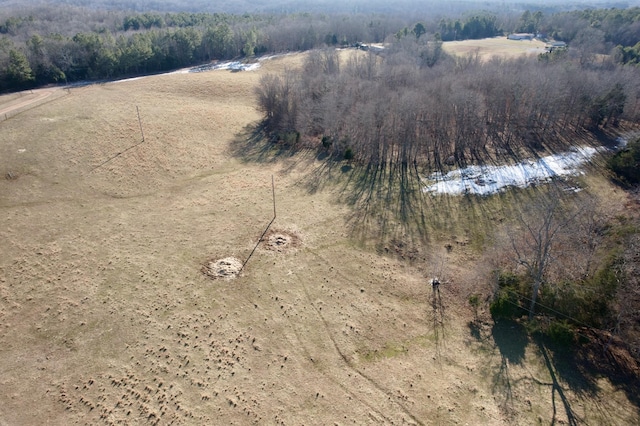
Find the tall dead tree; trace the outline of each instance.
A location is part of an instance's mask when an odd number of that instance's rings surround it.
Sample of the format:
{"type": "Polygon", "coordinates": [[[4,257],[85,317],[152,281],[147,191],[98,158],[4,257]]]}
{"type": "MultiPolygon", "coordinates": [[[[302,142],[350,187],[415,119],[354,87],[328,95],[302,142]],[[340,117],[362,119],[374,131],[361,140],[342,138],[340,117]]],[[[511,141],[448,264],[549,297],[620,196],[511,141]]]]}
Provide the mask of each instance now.
{"type": "Polygon", "coordinates": [[[529,320],[535,315],[536,302],[541,288],[545,280],[546,274],[554,258],[554,245],[559,233],[565,229],[571,219],[563,213],[558,197],[548,200],[544,200],[528,207],[528,211],[518,217],[519,230],[511,234],[511,242],[518,264],[524,267],[532,281],[530,306],[529,311],[529,320]]]}

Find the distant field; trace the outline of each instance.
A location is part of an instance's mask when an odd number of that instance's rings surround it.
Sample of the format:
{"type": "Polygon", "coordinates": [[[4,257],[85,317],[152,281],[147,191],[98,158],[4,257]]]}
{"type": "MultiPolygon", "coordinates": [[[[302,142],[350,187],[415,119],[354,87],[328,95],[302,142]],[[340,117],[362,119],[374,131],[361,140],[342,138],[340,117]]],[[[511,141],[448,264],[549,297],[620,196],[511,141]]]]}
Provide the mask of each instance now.
{"type": "MultiPolygon", "coordinates": [[[[481,206],[459,198],[433,198],[433,209],[425,220],[433,238],[418,245],[392,221],[384,222],[341,201],[348,197],[351,168],[339,164],[333,174],[324,174],[327,163],[312,152],[275,156],[276,147],[267,143],[252,145],[253,128],[261,118],[253,94],[262,74],[300,65],[301,54],[265,61],[259,71],[245,72],[220,71],[165,75],[82,87],[0,122],[0,413],[0,425],[141,424],[159,425],[306,424],[518,425],[568,423],[576,416],[589,424],[633,424],[640,414],[627,395],[604,377],[587,388],[571,368],[552,369],[522,328],[490,323],[483,299],[477,324],[467,299],[474,292],[487,292],[493,267],[483,251],[484,229],[505,220],[499,213],[491,215],[491,200],[481,206]],[[252,259],[236,279],[212,279],[204,273],[220,272],[208,265],[233,265],[246,259],[273,215],[271,177],[276,181],[277,217],[252,259]],[[379,246],[366,232],[371,224],[395,237],[379,246]],[[436,274],[445,282],[436,293],[427,280],[436,274]],[[353,227],[364,230],[354,238],[353,227]]],[[[613,205],[623,205],[623,196],[611,190],[608,180],[593,176],[613,205]]],[[[19,96],[0,97],[0,108],[16,104],[19,96]]],[[[531,46],[530,42],[502,42],[510,46],[531,46]]]]}
{"type": "Polygon", "coordinates": [[[444,50],[448,53],[456,55],[460,55],[477,54],[480,58],[485,59],[496,56],[503,57],[514,57],[524,55],[536,55],[545,52],[545,43],[538,40],[524,41],[526,40],[509,40],[505,37],[497,37],[488,39],[456,41],[443,43],[444,50]]]}

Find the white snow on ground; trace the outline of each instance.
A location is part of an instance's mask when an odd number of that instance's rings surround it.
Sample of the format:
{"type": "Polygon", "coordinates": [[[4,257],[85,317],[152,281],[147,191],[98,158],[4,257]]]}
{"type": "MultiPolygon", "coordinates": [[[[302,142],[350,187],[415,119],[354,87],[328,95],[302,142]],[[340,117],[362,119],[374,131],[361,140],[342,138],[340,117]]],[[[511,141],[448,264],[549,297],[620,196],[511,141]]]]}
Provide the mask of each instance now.
{"type": "Polygon", "coordinates": [[[230,61],[213,64],[208,64],[179,71],[180,72],[202,72],[214,70],[250,71],[254,71],[260,68],[260,63],[264,61],[295,54],[296,52],[291,53],[278,54],[263,56],[256,58],[258,62],[247,63],[239,61],[230,61]]]}
{"type": "Polygon", "coordinates": [[[231,61],[214,64],[209,64],[189,69],[188,72],[203,72],[215,70],[221,70],[244,71],[252,71],[256,70],[260,67],[260,63],[245,63],[238,61],[231,61]]]}
{"type": "Polygon", "coordinates": [[[434,173],[424,179],[427,185],[422,189],[428,193],[434,193],[458,195],[465,194],[472,194],[485,195],[494,194],[508,187],[518,187],[523,188],[531,185],[547,182],[554,178],[565,176],[573,176],[581,174],[580,166],[587,162],[599,150],[591,147],[577,147],[570,152],[551,155],[535,160],[527,160],[513,165],[491,166],[471,166],[443,174],[439,172],[434,173]]]}
{"type": "Polygon", "coordinates": [[[137,77],[129,78],[117,80],[110,82],[111,83],[117,83],[128,82],[138,80],[144,78],[144,76],[141,76],[137,77]]]}

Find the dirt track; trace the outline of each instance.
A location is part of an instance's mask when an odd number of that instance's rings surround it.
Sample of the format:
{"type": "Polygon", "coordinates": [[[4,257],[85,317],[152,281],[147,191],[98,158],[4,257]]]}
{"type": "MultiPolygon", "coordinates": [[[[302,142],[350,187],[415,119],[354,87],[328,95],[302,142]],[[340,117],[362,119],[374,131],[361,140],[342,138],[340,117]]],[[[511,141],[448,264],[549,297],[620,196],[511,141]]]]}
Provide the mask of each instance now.
{"type": "Polygon", "coordinates": [[[35,103],[40,102],[49,97],[57,90],[63,90],[61,89],[37,89],[31,91],[23,96],[14,101],[8,102],[8,105],[2,106],[0,109],[0,117],[3,117],[8,114],[16,110],[24,108],[30,105],[35,103]]]}

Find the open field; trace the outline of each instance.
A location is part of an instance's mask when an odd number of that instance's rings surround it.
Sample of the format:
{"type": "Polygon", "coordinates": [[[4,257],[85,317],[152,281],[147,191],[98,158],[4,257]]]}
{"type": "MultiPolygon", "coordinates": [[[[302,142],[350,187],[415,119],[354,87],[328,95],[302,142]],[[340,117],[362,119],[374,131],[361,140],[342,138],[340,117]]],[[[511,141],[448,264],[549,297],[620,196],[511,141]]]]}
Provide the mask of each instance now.
{"type": "MultiPolygon", "coordinates": [[[[621,383],[601,376],[591,377],[528,339],[521,326],[492,324],[481,307],[481,324],[470,326],[473,314],[466,301],[471,293],[484,291],[492,272],[471,212],[478,207],[452,198],[437,198],[468,220],[435,225],[432,240],[417,247],[402,239],[381,247],[365,238],[367,227],[352,223],[357,213],[341,201],[350,169],[335,172],[336,183],[308,185],[323,162],[313,155],[244,157],[233,148],[260,119],[252,91],[261,75],[301,63],[299,55],[265,61],[259,71],[173,74],[72,89],[69,94],[0,122],[0,330],[0,425],[139,424],[483,424],[487,425],[574,424],[638,424],[638,399],[621,383]],[[277,216],[268,235],[238,278],[213,280],[201,271],[210,260],[234,258],[244,262],[273,215],[271,177],[276,186],[277,216]],[[436,293],[427,281],[436,274],[446,281],[436,293]],[[145,141],[141,135],[136,106],[140,112],[145,141]]],[[[613,203],[625,204],[623,193],[612,190],[607,180],[591,177],[613,203]]],[[[17,99],[0,97],[0,109],[17,99]]]]}
{"type": "Polygon", "coordinates": [[[545,43],[538,40],[510,40],[505,37],[495,37],[486,39],[457,41],[447,42],[443,43],[443,48],[447,53],[459,56],[465,56],[471,54],[477,54],[480,59],[487,60],[493,57],[499,57],[508,58],[525,55],[537,55],[545,52],[545,43]]]}

